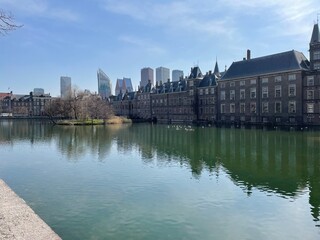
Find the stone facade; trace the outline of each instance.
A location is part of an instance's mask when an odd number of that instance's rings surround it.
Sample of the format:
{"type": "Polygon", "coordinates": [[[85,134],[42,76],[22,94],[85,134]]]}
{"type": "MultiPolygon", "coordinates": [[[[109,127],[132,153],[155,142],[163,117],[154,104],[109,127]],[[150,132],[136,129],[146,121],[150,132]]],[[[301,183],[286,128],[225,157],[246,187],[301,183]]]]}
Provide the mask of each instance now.
{"type": "Polygon", "coordinates": [[[213,73],[202,74],[199,67],[192,68],[189,76],[177,82],[169,82],[158,84],[153,88],[141,89],[132,97],[128,100],[122,96],[115,97],[113,104],[117,114],[131,116],[146,119],[152,119],[162,122],[199,122],[229,124],[294,125],[320,125],[320,37],[318,24],[315,23],[310,43],[310,61],[300,52],[294,50],[252,59],[250,51],[247,51],[247,59],[233,63],[228,70],[220,75],[217,62],[213,73]]]}
{"type": "Polygon", "coordinates": [[[45,106],[51,101],[51,97],[49,94],[39,95],[35,95],[31,92],[29,95],[9,94],[7,96],[0,100],[0,104],[1,108],[0,110],[2,116],[25,117],[45,116],[45,106]]]}

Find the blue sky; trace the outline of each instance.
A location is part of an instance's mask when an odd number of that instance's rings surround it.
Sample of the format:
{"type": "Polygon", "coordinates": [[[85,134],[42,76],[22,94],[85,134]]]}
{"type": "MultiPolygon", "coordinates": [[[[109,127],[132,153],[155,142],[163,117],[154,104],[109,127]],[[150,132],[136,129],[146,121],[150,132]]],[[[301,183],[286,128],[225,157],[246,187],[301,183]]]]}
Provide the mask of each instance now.
{"type": "Polygon", "coordinates": [[[23,24],[23,27],[5,36],[0,36],[1,45],[0,58],[0,92],[7,92],[9,88],[15,93],[28,93],[35,88],[42,88],[53,96],[60,96],[60,76],[70,76],[74,85],[81,89],[97,90],[97,81],[96,72],[99,67],[111,78],[114,90],[116,78],[131,77],[134,87],[138,87],[141,68],[165,66],[171,69],[180,69],[189,75],[191,67],[198,65],[204,73],[213,69],[217,57],[221,70],[246,56],[246,50],[251,49],[252,58],[294,49],[303,52],[308,59],[308,47],[313,26],[320,11],[319,0],[248,0],[244,1],[224,0],[138,0],[0,0],[0,8],[13,14],[17,23],[23,24]]]}

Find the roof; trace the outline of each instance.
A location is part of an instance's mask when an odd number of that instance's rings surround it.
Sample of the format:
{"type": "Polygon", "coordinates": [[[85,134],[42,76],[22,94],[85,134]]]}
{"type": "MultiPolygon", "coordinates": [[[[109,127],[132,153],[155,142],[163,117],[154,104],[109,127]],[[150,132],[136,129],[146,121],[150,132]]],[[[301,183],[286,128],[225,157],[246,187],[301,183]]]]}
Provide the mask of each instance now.
{"type": "Polygon", "coordinates": [[[0,100],[6,98],[4,97],[10,96],[10,93],[0,93],[0,100]]]}
{"type": "Polygon", "coordinates": [[[233,62],[229,69],[226,72],[220,80],[227,80],[237,78],[249,77],[254,76],[274,73],[286,71],[303,70],[309,70],[309,62],[303,54],[294,50],[289,51],[280,53],[252,59],[235,62],[233,62]]]}
{"type": "Polygon", "coordinates": [[[186,80],[178,80],[180,81],[167,82],[155,87],[155,88],[152,89],[152,93],[163,93],[178,92],[185,91],[187,87],[187,85],[186,80]]]}
{"type": "Polygon", "coordinates": [[[217,76],[220,76],[220,70],[219,72],[218,62],[216,61],[214,70],[214,74],[217,76]]]}
{"type": "Polygon", "coordinates": [[[319,28],[318,24],[315,24],[313,29],[312,36],[310,42],[310,44],[315,43],[320,43],[320,35],[319,28]]]}
{"type": "Polygon", "coordinates": [[[199,67],[197,66],[192,68],[191,67],[191,72],[189,76],[189,79],[199,78],[203,77],[203,76],[199,67]]]}
{"type": "Polygon", "coordinates": [[[199,87],[203,87],[214,86],[216,85],[216,78],[217,78],[215,74],[209,73],[207,73],[201,81],[199,85],[199,87]]]}

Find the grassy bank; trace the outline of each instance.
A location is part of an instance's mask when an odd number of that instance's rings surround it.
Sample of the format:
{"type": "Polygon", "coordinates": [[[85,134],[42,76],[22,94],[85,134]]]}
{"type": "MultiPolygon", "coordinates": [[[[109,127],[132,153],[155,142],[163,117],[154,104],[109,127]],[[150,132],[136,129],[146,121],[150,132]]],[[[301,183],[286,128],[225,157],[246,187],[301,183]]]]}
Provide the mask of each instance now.
{"type": "Polygon", "coordinates": [[[122,117],[120,117],[114,116],[110,118],[105,120],[103,119],[96,119],[78,120],[73,119],[69,120],[63,120],[57,121],[56,125],[95,125],[114,124],[126,124],[131,123],[133,122],[129,119],[122,117]]]}

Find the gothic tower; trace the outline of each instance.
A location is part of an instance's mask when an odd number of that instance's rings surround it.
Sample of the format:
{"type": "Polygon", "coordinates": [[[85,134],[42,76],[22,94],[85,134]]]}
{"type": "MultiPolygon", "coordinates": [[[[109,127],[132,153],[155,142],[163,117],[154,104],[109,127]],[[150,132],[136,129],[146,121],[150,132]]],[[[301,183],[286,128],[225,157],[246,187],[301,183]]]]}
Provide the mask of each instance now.
{"type": "Polygon", "coordinates": [[[310,50],[309,48],[310,56],[310,64],[311,70],[319,70],[320,72],[320,35],[318,23],[317,22],[314,26],[310,43],[310,50]]]}

